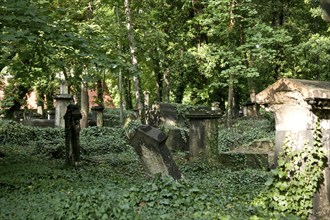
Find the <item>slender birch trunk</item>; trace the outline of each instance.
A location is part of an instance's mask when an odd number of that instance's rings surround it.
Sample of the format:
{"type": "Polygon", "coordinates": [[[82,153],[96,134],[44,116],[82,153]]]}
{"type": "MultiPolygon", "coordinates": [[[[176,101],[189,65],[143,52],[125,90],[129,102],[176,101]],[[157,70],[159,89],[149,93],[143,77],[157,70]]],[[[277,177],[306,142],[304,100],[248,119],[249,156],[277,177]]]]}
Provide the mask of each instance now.
{"type": "MultiPolygon", "coordinates": [[[[138,62],[136,54],[136,50],[137,50],[134,32],[134,29],[131,17],[131,13],[130,4],[129,0],[124,0],[125,13],[126,19],[126,27],[128,32],[129,48],[130,48],[131,60],[134,72],[137,72],[138,68],[138,62]]],[[[144,122],[144,106],[142,98],[142,94],[140,86],[140,78],[138,74],[135,74],[135,76],[133,76],[135,93],[136,101],[136,106],[139,112],[141,119],[142,122],[144,122]]]]}

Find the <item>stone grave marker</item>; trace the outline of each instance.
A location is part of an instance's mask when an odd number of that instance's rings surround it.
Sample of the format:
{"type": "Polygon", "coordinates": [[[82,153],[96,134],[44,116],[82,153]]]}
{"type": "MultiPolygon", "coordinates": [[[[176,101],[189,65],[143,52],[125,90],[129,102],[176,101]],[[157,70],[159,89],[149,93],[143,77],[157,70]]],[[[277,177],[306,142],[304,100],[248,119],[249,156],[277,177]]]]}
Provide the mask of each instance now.
{"type": "Polygon", "coordinates": [[[214,162],[218,161],[218,133],[219,129],[218,128],[220,121],[221,115],[219,111],[194,111],[185,116],[189,119],[189,158],[192,160],[199,158],[201,158],[206,162],[214,162]]]}
{"type": "MultiPolygon", "coordinates": [[[[302,149],[307,141],[309,141],[311,148],[313,141],[313,131],[317,120],[319,120],[321,125],[323,138],[323,145],[327,153],[327,156],[329,160],[330,146],[329,140],[330,136],[330,82],[293,79],[280,79],[258,94],[256,98],[258,103],[267,110],[275,114],[276,125],[275,156],[274,162],[276,161],[286,138],[289,135],[296,145],[294,150],[302,149]]],[[[322,208],[330,206],[330,172],[329,167],[324,170],[324,177],[325,179],[318,194],[314,197],[314,214],[317,218],[319,212],[326,211],[322,208]]],[[[329,209],[328,214],[330,215],[329,209]]]]}
{"type": "Polygon", "coordinates": [[[55,126],[58,127],[64,128],[65,127],[64,116],[67,110],[67,106],[73,102],[73,98],[72,95],[68,94],[61,94],[54,96],[55,102],[55,126]]]}
{"type": "Polygon", "coordinates": [[[93,121],[97,122],[96,123],[96,126],[99,127],[103,127],[104,123],[103,114],[104,106],[93,106],[91,109],[92,113],[92,117],[93,121]]]}
{"type": "Polygon", "coordinates": [[[138,127],[132,137],[130,137],[130,143],[134,148],[139,157],[146,172],[148,176],[152,176],[159,173],[162,175],[166,175],[171,176],[175,179],[181,179],[181,173],[178,168],[173,159],[170,151],[167,147],[165,143],[167,138],[166,134],[160,131],[160,130],[148,125],[142,125],[138,127]]]}
{"type": "Polygon", "coordinates": [[[80,154],[81,148],[79,143],[80,125],[80,120],[82,117],[82,115],[79,110],[78,106],[73,104],[69,104],[67,107],[67,111],[65,115],[64,114],[65,126],[65,135],[66,155],[67,163],[72,166],[77,165],[78,162],[80,162],[80,154]]]}

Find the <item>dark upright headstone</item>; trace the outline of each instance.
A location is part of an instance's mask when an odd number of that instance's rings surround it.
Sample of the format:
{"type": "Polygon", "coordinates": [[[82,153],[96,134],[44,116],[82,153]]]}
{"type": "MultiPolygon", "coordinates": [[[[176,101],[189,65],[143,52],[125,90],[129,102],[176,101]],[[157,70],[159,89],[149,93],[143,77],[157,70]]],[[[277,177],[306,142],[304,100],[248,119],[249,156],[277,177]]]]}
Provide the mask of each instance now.
{"type": "Polygon", "coordinates": [[[67,111],[65,115],[64,114],[65,128],[65,135],[66,153],[67,163],[72,166],[76,165],[80,160],[80,146],[79,142],[80,124],[80,120],[82,117],[82,115],[79,110],[78,106],[73,104],[69,104],[67,107],[67,111]]]}

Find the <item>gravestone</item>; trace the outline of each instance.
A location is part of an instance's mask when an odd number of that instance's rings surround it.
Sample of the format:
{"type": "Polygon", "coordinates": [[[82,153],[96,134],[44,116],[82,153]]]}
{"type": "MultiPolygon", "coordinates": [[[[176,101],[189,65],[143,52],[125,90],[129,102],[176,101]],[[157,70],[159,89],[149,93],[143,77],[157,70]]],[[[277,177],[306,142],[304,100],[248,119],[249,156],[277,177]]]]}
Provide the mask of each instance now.
{"type": "Polygon", "coordinates": [[[141,162],[148,176],[152,176],[159,173],[162,175],[166,175],[171,176],[175,179],[181,179],[181,174],[173,159],[171,154],[165,143],[167,138],[166,134],[155,128],[148,125],[143,125],[138,127],[133,135],[130,139],[130,143],[134,148],[139,157],[141,162]]]}
{"type": "Polygon", "coordinates": [[[198,158],[202,158],[206,162],[218,162],[218,134],[219,128],[218,128],[220,121],[221,116],[220,112],[216,111],[193,111],[186,115],[189,120],[189,157],[192,161],[198,158]]]}
{"type": "Polygon", "coordinates": [[[101,127],[103,127],[104,123],[103,114],[104,106],[94,106],[91,108],[92,114],[92,120],[96,122],[96,126],[101,127]]]}
{"type": "Polygon", "coordinates": [[[55,127],[59,127],[63,128],[65,127],[64,116],[67,110],[67,106],[74,101],[72,95],[66,94],[60,94],[55,96],[54,95],[55,103],[55,127]]]}
{"type": "Polygon", "coordinates": [[[67,111],[65,115],[64,114],[65,124],[65,135],[66,155],[67,163],[72,166],[77,165],[77,164],[80,160],[80,151],[81,151],[79,142],[80,126],[80,120],[82,117],[82,115],[79,110],[78,106],[73,104],[69,104],[67,107],[67,111]]]}
{"type": "Polygon", "coordinates": [[[171,127],[167,133],[168,137],[166,141],[166,146],[172,151],[177,151],[188,152],[189,150],[189,131],[187,131],[187,129],[175,127],[172,128],[171,127]]]}
{"type": "MultiPolygon", "coordinates": [[[[329,143],[330,131],[330,82],[292,79],[281,79],[261,92],[256,96],[257,102],[268,111],[274,112],[276,122],[275,157],[274,161],[277,161],[278,155],[282,147],[287,136],[290,135],[296,146],[294,150],[298,149],[302,149],[308,140],[312,147],[313,139],[313,131],[317,120],[320,120],[324,141],[323,139],[323,144],[329,158],[329,151],[330,147],[329,143]]],[[[320,211],[321,207],[329,207],[330,195],[330,173],[329,168],[325,168],[324,175],[325,180],[321,187],[319,195],[315,196],[314,208],[315,216],[320,211]]]]}
{"type": "Polygon", "coordinates": [[[226,167],[234,169],[247,169],[245,168],[254,169],[260,169],[267,170],[268,168],[268,154],[260,153],[239,152],[223,152],[219,154],[219,159],[221,163],[224,167],[226,167]]]}

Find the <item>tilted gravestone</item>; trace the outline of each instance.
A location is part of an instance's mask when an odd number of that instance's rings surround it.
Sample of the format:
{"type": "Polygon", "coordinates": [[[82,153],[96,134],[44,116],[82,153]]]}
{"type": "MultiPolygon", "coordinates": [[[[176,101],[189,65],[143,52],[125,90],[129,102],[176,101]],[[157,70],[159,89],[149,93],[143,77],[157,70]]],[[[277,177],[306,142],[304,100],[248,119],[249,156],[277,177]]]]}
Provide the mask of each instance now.
{"type": "Polygon", "coordinates": [[[72,166],[77,165],[77,164],[80,160],[80,151],[81,151],[79,142],[80,124],[80,120],[82,117],[82,115],[79,110],[78,106],[73,104],[69,104],[67,107],[67,111],[65,115],[64,114],[65,126],[65,137],[66,151],[66,155],[67,163],[72,166]]]}
{"type": "Polygon", "coordinates": [[[130,139],[130,143],[134,148],[139,157],[146,172],[148,176],[152,176],[159,173],[162,175],[166,175],[171,176],[175,179],[181,179],[181,174],[171,155],[170,151],[167,147],[165,143],[167,138],[166,134],[155,128],[148,125],[142,125],[137,128],[134,134],[130,139]]]}
{"type": "MultiPolygon", "coordinates": [[[[275,116],[276,124],[275,157],[275,162],[287,136],[291,137],[295,144],[295,150],[302,149],[308,140],[311,145],[313,142],[313,131],[317,120],[320,120],[323,138],[323,145],[329,158],[329,153],[330,145],[329,141],[330,133],[330,82],[293,79],[281,79],[258,94],[257,95],[257,102],[269,111],[274,112],[275,116]]],[[[315,196],[314,207],[314,211],[316,216],[318,211],[322,211],[322,207],[329,207],[330,195],[330,172],[329,167],[324,170],[324,176],[325,180],[319,191],[319,195],[315,196]]]]}

